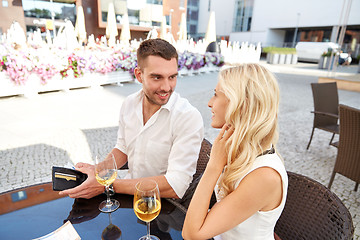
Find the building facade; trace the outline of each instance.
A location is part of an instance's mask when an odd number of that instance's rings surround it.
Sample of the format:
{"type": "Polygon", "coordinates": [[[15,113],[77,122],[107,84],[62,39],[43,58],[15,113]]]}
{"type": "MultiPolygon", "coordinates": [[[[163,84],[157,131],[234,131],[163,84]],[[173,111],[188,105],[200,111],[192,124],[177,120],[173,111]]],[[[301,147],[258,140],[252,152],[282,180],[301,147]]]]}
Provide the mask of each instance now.
{"type": "Polygon", "coordinates": [[[85,24],[87,35],[94,34],[95,38],[105,35],[105,31],[107,23],[107,16],[109,3],[113,3],[116,17],[117,25],[120,34],[122,27],[122,18],[125,13],[128,14],[132,39],[145,39],[149,31],[155,27],[159,29],[164,16],[166,17],[168,28],[172,33],[175,40],[177,39],[181,17],[181,13],[186,12],[187,4],[187,0],[46,0],[2,0],[0,6],[0,34],[5,33],[10,27],[13,21],[17,21],[27,33],[34,31],[39,28],[45,34],[46,29],[57,32],[65,25],[65,19],[69,20],[75,25],[77,12],[77,7],[82,6],[84,11],[85,24]]]}
{"type": "Polygon", "coordinates": [[[218,39],[226,39],[233,41],[256,43],[260,42],[264,46],[293,47],[298,41],[313,41],[318,42],[327,41],[336,42],[339,31],[339,25],[344,24],[344,17],[347,15],[346,30],[344,38],[344,44],[353,50],[359,46],[360,36],[360,1],[354,0],[341,1],[337,0],[271,0],[199,0],[199,15],[198,34],[206,33],[207,21],[211,11],[215,11],[216,19],[216,29],[218,39]],[[348,13],[346,15],[347,4],[351,1],[351,6],[348,13]]]}

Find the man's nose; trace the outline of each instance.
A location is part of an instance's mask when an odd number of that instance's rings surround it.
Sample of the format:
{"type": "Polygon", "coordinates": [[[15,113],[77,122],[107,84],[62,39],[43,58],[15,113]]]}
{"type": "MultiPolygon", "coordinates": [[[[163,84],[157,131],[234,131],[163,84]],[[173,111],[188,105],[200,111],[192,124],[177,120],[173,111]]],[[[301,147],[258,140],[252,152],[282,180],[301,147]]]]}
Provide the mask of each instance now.
{"type": "Polygon", "coordinates": [[[164,92],[169,92],[171,88],[171,87],[170,83],[168,79],[165,79],[162,84],[161,86],[161,90],[166,91],[164,92]]]}

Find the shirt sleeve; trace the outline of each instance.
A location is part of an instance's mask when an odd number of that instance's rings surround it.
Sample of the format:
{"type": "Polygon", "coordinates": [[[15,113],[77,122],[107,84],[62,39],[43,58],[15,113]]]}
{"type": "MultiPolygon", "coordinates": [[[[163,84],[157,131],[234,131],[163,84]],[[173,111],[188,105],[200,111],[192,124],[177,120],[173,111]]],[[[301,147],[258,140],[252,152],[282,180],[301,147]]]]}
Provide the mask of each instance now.
{"type": "Polygon", "coordinates": [[[173,145],[170,152],[167,171],[165,177],[179,198],[182,198],[185,192],[191,183],[193,175],[194,175],[204,133],[203,120],[198,110],[192,108],[192,110],[179,115],[175,121],[173,130],[174,140],[173,145]]]}
{"type": "Polygon", "coordinates": [[[115,147],[125,154],[127,154],[125,140],[125,134],[124,130],[125,128],[124,119],[123,119],[126,106],[125,102],[124,102],[121,107],[120,111],[119,120],[119,126],[117,136],[117,141],[115,147]]]}

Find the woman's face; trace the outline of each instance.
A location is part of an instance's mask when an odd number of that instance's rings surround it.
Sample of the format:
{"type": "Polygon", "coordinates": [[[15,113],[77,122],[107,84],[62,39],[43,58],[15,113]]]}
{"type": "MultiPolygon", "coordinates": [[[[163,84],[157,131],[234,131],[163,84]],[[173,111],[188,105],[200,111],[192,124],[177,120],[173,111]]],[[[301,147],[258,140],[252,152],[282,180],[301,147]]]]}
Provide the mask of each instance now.
{"type": "Polygon", "coordinates": [[[209,100],[208,105],[211,109],[212,114],[212,118],[211,126],[214,128],[222,128],[225,123],[226,123],[225,118],[225,116],[229,102],[228,98],[225,95],[222,89],[219,85],[219,83],[218,83],[214,91],[214,96],[209,100]]]}

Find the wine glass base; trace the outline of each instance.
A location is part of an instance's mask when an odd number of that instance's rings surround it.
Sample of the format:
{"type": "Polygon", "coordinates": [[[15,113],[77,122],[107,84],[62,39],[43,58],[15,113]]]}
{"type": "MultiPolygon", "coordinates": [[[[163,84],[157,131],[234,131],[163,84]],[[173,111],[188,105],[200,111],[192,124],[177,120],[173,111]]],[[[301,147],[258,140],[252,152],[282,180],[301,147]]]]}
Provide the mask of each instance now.
{"type": "Polygon", "coordinates": [[[147,238],[147,235],[144,236],[138,239],[141,240],[161,240],[159,238],[153,235],[150,235],[150,238],[147,238]]]}
{"type": "Polygon", "coordinates": [[[105,213],[109,213],[114,211],[118,209],[120,205],[120,204],[117,200],[113,199],[110,200],[111,204],[107,205],[107,201],[105,199],[104,201],[100,203],[99,208],[100,211],[105,213]]]}

